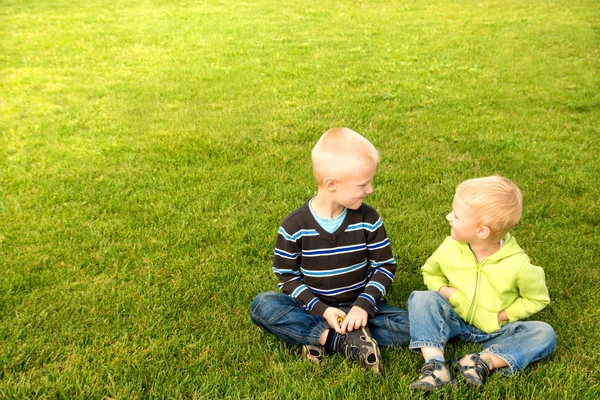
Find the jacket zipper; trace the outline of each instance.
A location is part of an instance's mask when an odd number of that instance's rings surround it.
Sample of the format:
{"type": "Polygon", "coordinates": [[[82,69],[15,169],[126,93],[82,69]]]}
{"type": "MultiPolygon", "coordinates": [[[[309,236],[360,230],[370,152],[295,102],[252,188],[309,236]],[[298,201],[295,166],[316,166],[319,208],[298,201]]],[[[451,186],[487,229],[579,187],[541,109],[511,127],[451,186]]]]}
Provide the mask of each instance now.
{"type": "MultiPolygon", "coordinates": [[[[482,264],[476,262],[476,277],[475,288],[473,297],[469,311],[467,315],[467,323],[472,324],[474,317],[474,310],[475,312],[478,297],[478,293],[480,284],[480,272],[482,264]]],[[[482,263],[486,261],[484,260],[483,259],[482,263]]]]}

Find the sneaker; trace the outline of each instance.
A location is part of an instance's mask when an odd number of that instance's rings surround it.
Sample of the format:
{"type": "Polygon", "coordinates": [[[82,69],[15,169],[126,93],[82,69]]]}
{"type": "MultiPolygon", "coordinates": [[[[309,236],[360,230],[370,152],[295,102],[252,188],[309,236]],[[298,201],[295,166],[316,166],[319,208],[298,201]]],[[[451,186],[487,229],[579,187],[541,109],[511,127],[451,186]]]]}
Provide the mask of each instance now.
{"type": "Polygon", "coordinates": [[[302,353],[303,357],[309,360],[316,362],[320,362],[323,358],[325,351],[324,347],[319,345],[320,346],[311,345],[309,344],[305,344],[307,345],[302,345],[302,353]]]}
{"type": "Polygon", "coordinates": [[[479,354],[472,352],[474,353],[469,353],[458,361],[456,368],[457,372],[464,377],[467,384],[472,387],[477,387],[482,386],[485,382],[492,369],[483,358],[481,358],[479,354]]]}
{"type": "Polygon", "coordinates": [[[429,391],[441,388],[449,384],[454,384],[454,379],[446,363],[438,360],[433,359],[424,364],[421,370],[421,374],[418,380],[410,384],[408,388],[415,390],[422,390],[429,391]]]}
{"type": "Polygon", "coordinates": [[[378,345],[375,339],[371,337],[368,327],[362,327],[362,328],[347,332],[340,345],[341,349],[340,352],[349,358],[359,361],[362,366],[377,373],[381,373],[383,370],[383,365],[378,345]]]}

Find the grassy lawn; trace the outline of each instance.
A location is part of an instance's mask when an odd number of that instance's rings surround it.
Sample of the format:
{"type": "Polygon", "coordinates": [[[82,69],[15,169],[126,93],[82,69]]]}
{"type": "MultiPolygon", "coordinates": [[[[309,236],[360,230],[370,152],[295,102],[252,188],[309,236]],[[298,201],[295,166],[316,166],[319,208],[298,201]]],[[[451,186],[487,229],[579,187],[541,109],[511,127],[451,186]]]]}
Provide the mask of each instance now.
{"type": "MultiPolygon", "coordinates": [[[[557,332],[558,348],[551,357],[508,380],[495,373],[481,393],[472,393],[462,384],[433,395],[429,398],[588,399],[600,397],[600,74],[600,9],[596,0],[369,1],[345,0],[224,1],[110,0],[3,0],[0,4],[0,398],[126,399],[131,398],[288,398],[411,398],[407,385],[417,377],[422,359],[405,348],[383,348],[386,374],[376,377],[338,355],[317,365],[300,359],[300,349],[283,343],[253,326],[247,314],[255,294],[277,288],[269,265],[280,220],[315,192],[309,161],[310,149],[321,134],[331,127],[347,126],[365,135],[380,149],[382,159],[368,203],[376,208],[384,220],[399,268],[388,302],[403,308],[411,291],[424,289],[419,268],[450,231],[443,217],[449,211],[455,185],[467,178],[495,174],[510,176],[524,192],[524,217],[512,232],[535,264],[544,267],[553,302],[534,318],[549,322],[557,332]]],[[[476,347],[458,343],[448,346],[448,358],[460,356],[476,347]]]]}

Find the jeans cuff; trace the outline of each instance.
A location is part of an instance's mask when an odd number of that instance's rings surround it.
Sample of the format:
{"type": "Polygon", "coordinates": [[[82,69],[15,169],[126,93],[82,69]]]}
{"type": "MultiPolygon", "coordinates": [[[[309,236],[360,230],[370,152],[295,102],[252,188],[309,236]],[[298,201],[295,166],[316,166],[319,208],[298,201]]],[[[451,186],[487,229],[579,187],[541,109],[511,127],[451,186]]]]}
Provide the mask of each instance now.
{"type": "Polygon", "coordinates": [[[497,369],[497,373],[498,372],[507,377],[512,375],[518,372],[519,370],[515,361],[509,356],[503,354],[499,354],[494,348],[488,348],[483,351],[498,357],[505,361],[509,366],[497,369]]]}
{"type": "Polygon", "coordinates": [[[330,326],[326,323],[328,322],[322,321],[324,322],[319,323],[313,327],[307,339],[309,344],[317,346],[321,345],[320,344],[320,337],[322,333],[326,330],[330,329],[330,326]]]}
{"type": "Polygon", "coordinates": [[[418,350],[421,348],[426,347],[435,348],[442,351],[443,352],[445,346],[441,344],[432,342],[430,341],[412,341],[412,339],[409,345],[409,349],[414,350],[418,350]]]}

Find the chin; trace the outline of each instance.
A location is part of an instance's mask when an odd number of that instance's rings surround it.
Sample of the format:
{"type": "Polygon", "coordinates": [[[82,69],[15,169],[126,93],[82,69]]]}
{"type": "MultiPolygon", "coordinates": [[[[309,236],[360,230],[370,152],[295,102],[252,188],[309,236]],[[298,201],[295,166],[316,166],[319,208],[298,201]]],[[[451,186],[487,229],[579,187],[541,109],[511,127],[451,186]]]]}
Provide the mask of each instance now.
{"type": "Polygon", "coordinates": [[[361,200],[358,204],[354,204],[347,207],[348,208],[353,210],[357,210],[362,205],[362,201],[361,200]]]}

